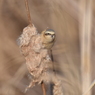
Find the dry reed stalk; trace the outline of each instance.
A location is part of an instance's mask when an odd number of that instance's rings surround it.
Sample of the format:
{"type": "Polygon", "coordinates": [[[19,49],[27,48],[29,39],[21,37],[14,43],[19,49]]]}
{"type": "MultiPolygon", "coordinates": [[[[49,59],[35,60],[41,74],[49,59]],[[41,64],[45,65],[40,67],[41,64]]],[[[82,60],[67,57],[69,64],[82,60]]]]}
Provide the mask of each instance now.
{"type": "Polygon", "coordinates": [[[30,12],[28,2],[28,0],[25,0],[25,4],[27,13],[28,20],[30,25],[32,26],[32,22],[30,12]]]}
{"type": "MultiPolygon", "coordinates": [[[[28,2],[28,0],[25,0],[25,2],[27,13],[28,20],[30,25],[32,26],[32,22],[31,18],[30,13],[28,2]]],[[[43,95],[46,95],[46,92],[44,83],[42,81],[41,86],[42,84],[43,95]]]]}
{"type": "MultiPolygon", "coordinates": [[[[90,57],[91,49],[91,30],[92,22],[91,24],[92,14],[92,0],[81,0],[80,7],[81,11],[80,9],[81,13],[80,21],[81,25],[80,27],[81,31],[80,30],[81,34],[81,39],[80,37],[81,41],[81,66],[82,80],[82,93],[84,93],[90,85],[91,83],[91,64],[90,59],[91,55],[90,57]]],[[[91,91],[90,90],[87,94],[87,95],[91,95],[91,91]]]]}

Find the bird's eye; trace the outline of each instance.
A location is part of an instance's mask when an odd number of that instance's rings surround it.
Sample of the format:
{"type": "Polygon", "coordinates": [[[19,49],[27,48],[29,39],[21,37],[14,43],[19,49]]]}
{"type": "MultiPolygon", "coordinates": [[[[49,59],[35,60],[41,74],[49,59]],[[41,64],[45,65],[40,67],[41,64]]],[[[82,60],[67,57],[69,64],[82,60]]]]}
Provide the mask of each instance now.
{"type": "Polygon", "coordinates": [[[48,33],[47,33],[47,35],[52,35],[48,33]]]}
{"type": "Polygon", "coordinates": [[[45,35],[52,35],[50,33],[46,33],[45,35]]]}

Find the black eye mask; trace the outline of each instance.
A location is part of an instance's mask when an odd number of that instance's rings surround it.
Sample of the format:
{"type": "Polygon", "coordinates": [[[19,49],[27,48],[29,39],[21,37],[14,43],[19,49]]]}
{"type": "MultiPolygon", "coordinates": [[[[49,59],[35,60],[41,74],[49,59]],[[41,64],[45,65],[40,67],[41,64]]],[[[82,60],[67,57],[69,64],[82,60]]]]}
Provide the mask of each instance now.
{"type": "Polygon", "coordinates": [[[45,35],[52,35],[49,33],[45,33],[45,35]]]}

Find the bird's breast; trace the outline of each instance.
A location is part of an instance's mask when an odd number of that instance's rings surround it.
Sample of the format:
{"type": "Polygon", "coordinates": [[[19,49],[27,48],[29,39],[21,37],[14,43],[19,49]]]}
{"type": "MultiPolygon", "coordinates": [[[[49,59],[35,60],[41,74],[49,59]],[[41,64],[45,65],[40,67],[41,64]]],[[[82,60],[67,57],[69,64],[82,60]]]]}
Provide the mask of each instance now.
{"type": "Polygon", "coordinates": [[[47,49],[51,49],[54,43],[43,43],[43,48],[47,49]]]}

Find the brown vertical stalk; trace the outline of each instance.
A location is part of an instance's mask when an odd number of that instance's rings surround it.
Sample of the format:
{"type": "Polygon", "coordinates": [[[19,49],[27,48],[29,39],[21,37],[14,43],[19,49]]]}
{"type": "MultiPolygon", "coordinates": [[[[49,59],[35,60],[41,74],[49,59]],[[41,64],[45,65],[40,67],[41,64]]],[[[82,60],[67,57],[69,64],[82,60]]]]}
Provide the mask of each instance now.
{"type": "MultiPolygon", "coordinates": [[[[90,59],[91,45],[91,25],[92,11],[92,0],[81,0],[80,7],[81,14],[80,17],[81,15],[80,20],[80,26],[81,32],[80,30],[81,36],[80,34],[81,46],[81,66],[82,80],[82,93],[83,93],[87,90],[91,83],[91,64],[90,59]]],[[[91,91],[90,91],[85,95],[91,95],[91,91]]]]}
{"type": "MultiPolygon", "coordinates": [[[[25,0],[25,4],[27,13],[28,20],[30,25],[32,26],[32,22],[31,18],[30,13],[28,2],[28,0],[25,0]]],[[[41,84],[43,92],[43,95],[46,95],[45,84],[42,82],[41,84]]]]}
{"type": "Polygon", "coordinates": [[[47,95],[46,94],[45,84],[42,82],[41,84],[43,92],[43,95],[47,95]]]}
{"type": "Polygon", "coordinates": [[[25,4],[27,13],[28,20],[30,25],[32,26],[32,22],[30,12],[28,2],[28,0],[25,0],[25,4]]]}

